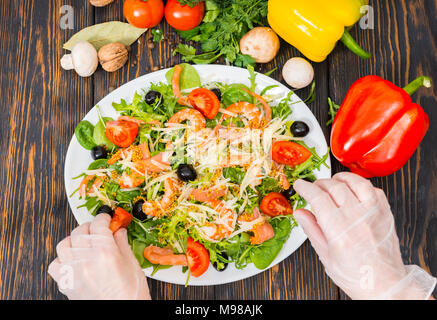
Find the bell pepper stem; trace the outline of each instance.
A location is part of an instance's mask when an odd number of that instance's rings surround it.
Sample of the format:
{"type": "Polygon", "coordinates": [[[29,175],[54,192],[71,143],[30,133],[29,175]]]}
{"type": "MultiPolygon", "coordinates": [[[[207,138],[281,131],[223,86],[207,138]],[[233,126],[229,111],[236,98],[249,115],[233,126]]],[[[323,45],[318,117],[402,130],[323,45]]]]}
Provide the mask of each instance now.
{"type": "Polygon", "coordinates": [[[372,55],[361,48],[356,42],[347,29],[346,28],[343,35],[340,39],[347,48],[360,57],[364,59],[370,59],[372,55]]]}
{"type": "Polygon", "coordinates": [[[414,94],[419,88],[423,87],[430,88],[432,83],[431,78],[430,78],[426,76],[421,76],[411,82],[406,86],[402,89],[404,90],[410,95],[414,94]]]}

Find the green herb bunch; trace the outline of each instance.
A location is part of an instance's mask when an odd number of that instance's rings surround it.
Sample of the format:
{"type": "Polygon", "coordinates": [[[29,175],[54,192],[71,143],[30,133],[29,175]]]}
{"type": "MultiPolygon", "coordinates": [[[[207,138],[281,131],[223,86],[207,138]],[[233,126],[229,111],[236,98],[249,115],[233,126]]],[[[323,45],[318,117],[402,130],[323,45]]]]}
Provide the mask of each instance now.
{"type": "Polygon", "coordinates": [[[227,62],[239,66],[244,67],[255,64],[255,60],[251,57],[240,52],[239,42],[243,35],[256,26],[267,26],[267,0],[206,0],[206,13],[202,24],[191,30],[178,32],[183,39],[200,43],[202,52],[201,54],[196,54],[196,49],[192,46],[185,44],[181,44],[174,50],[173,55],[178,53],[182,55],[184,61],[199,64],[208,64],[214,62],[219,58],[223,56],[227,62]]]}

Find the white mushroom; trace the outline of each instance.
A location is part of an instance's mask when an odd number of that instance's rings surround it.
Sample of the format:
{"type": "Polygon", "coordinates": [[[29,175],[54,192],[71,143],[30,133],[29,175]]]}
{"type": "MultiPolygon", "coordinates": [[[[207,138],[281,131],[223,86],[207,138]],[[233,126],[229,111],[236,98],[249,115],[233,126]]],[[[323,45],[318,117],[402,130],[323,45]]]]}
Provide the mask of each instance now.
{"type": "Polygon", "coordinates": [[[274,31],[270,28],[266,27],[255,27],[255,28],[246,33],[240,40],[240,49],[242,53],[250,56],[258,63],[267,63],[274,59],[278,52],[280,48],[280,41],[278,37],[274,31]]]}
{"type": "Polygon", "coordinates": [[[287,84],[296,89],[300,89],[305,87],[309,85],[313,81],[314,75],[314,70],[311,64],[306,60],[299,57],[295,57],[288,60],[284,65],[282,70],[282,74],[284,79],[287,84]]]}
{"type": "Polygon", "coordinates": [[[89,42],[85,41],[77,42],[72,49],[70,54],[65,54],[61,59],[61,67],[66,70],[74,69],[80,77],[89,77],[94,73],[97,68],[98,64],[98,58],[96,49],[89,42]]]}

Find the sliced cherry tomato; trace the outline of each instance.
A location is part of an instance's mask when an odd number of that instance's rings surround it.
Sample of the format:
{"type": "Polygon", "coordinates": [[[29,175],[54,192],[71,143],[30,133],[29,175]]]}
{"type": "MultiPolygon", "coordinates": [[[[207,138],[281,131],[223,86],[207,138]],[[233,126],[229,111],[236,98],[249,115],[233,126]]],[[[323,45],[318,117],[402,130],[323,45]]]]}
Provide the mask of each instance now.
{"type": "Polygon", "coordinates": [[[151,28],[159,24],[163,17],[164,13],[164,5],[162,0],[149,0],[145,1],[141,0],[125,0],[123,7],[123,12],[126,19],[130,24],[138,28],[151,28]]]}
{"type": "Polygon", "coordinates": [[[287,199],[281,194],[276,192],[271,192],[262,199],[260,206],[261,211],[265,214],[273,217],[281,215],[289,215],[293,213],[291,206],[287,199]]]}
{"type": "Polygon", "coordinates": [[[194,277],[198,277],[207,271],[210,263],[208,250],[199,242],[195,241],[191,238],[187,238],[187,255],[188,265],[190,272],[194,277]]]}
{"type": "Polygon", "coordinates": [[[204,15],[205,11],[205,7],[204,2],[200,2],[192,8],[188,5],[181,5],[178,0],[168,0],[165,9],[165,17],[168,23],[174,28],[181,31],[185,31],[190,30],[198,26],[202,22],[204,15]]]}
{"type": "Polygon", "coordinates": [[[138,133],[139,127],[137,123],[130,121],[118,120],[116,121],[111,121],[106,123],[106,135],[111,142],[120,147],[126,148],[132,144],[135,140],[138,133]]]}
{"type": "Polygon", "coordinates": [[[304,147],[294,142],[288,141],[277,141],[273,143],[272,150],[272,157],[275,162],[288,165],[294,167],[304,162],[310,158],[311,152],[304,147]]]}
{"type": "Polygon", "coordinates": [[[133,217],[130,213],[123,209],[119,207],[118,206],[114,212],[114,213],[109,226],[110,230],[114,233],[120,229],[121,228],[127,228],[130,224],[133,218],[133,217]]]}
{"type": "Polygon", "coordinates": [[[199,88],[194,90],[189,94],[188,99],[191,105],[196,109],[202,113],[206,118],[210,119],[214,119],[218,113],[220,106],[220,102],[215,94],[211,91],[207,89],[203,88],[199,88]]]}

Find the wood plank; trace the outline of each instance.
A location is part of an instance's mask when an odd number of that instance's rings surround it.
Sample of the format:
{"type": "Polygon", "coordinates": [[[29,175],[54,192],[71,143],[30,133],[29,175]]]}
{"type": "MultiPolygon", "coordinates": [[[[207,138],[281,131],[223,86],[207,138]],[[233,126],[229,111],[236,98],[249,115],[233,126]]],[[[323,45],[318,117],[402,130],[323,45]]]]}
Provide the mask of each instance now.
{"type": "MultiPolygon", "coordinates": [[[[1,135],[0,174],[3,192],[0,197],[2,205],[0,225],[0,299],[58,299],[64,297],[58,291],[54,282],[47,274],[47,266],[55,256],[55,244],[70,233],[75,224],[73,217],[66,201],[63,178],[65,154],[76,124],[83,116],[86,109],[92,102],[92,79],[81,79],[72,73],[61,70],[59,63],[63,51],[62,44],[72,31],[62,31],[59,26],[59,15],[60,5],[58,1],[37,1],[24,0],[19,2],[1,2],[0,11],[3,17],[9,17],[0,21],[1,76],[0,93],[4,102],[1,116],[1,135]]],[[[93,22],[92,8],[84,3],[75,3],[75,26],[79,29],[93,22]]]]}
{"type": "MultiPolygon", "coordinates": [[[[437,72],[436,25],[435,21],[437,1],[403,1],[371,1],[375,14],[375,30],[365,30],[355,27],[352,33],[361,45],[372,52],[373,57],[365,61],[348,52],[346,48],[340,44],[329,58],[329,95],[340,104],[351,84],[360,77],[371,74],[378,75],[402,87],[420,75],[434,76],[437,72]]],[[[430,116],[431,126],[419,149],[401,170],[390,176],[383,178],[375,178],[371,181],[386,192],[394,214],[404,262],[410,264],[417,264],[434,274],[437,274],[437,240],[435,236],[437,229],[435,209],[437,205],[437,175],[436,150],[432,146],[436,144],[437,127],[432,124],[437,116],[436,104],[437,98],[435,84],[432,89],[422,89],[413,96],[413,101],[419,103],[430,116]]],[[[344,168],[336,161],[334,167],[337,172],[344,168]]]]}

